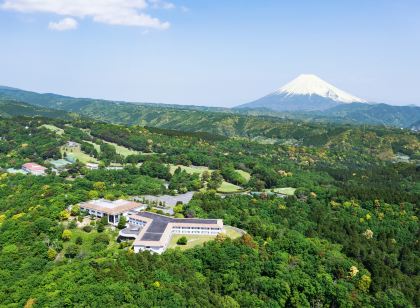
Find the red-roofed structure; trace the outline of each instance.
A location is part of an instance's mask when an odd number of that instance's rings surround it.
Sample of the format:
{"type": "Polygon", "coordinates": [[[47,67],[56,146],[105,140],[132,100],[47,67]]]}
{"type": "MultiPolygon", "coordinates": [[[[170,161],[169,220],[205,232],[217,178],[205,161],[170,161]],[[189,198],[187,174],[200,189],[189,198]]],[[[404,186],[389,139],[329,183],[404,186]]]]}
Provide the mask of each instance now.
{"type": "Polygon", "coordinates": [[[22,167],[23,170],[33,175],[45,175],[45,171],[47,168],[36,163],[31,162],[29,163],[25,163],[22,167]]]}

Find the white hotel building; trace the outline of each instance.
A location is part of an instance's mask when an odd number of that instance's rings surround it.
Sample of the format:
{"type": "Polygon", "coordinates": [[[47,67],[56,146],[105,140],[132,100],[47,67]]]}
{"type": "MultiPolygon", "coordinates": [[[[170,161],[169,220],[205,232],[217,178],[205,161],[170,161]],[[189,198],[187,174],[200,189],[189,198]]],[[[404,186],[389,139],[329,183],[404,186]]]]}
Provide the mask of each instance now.
{"type": "Polygon", "coordinates": [[[215,236],[224,231],[223,220],[219,219],[180,218],[175,218],[148,212],[138,212],[129,216],[129,221],[130,227],[121,231],[119,236],[130,238],[135,238],[133,246],[135,252],[147,250],[152,251],[159,254],[165,251],[173,234],[179,234],[211,235],[215,236]]]}
{"type": "Polygon", "coordinates": [[[124,216],[128,217],[130,213],[135,213],[135,211],[143,210],[147,207],[140,203],[131,201],[123,200],[110,201],[102,199],[98,199],[82,203],[79,204],[81,210],[87,212],[91,215],[95,216],[99,218],[106,216],[108,217],[108,222],[113,225],[117,225],[121,217],[124,216]]]}

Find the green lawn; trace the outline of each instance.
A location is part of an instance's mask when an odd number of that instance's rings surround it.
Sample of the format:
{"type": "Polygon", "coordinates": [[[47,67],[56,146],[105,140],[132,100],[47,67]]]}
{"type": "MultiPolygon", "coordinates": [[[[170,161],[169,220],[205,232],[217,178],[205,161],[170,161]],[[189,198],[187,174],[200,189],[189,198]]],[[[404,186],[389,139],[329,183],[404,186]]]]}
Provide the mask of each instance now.
{"type": "MultiPolygon", "coordinates": [[[[184,250],[192,248],[196,246],[202,245],[204,243],[215,239],[215,236],[208,235],[173,235],[168,246],[168,248],[175,248],[179,247],[182,250],[184,250]],[[177,242],[179,238],[183,237],[184,236],[188,239],[188,241],[186,245],[178,245],[177,242]]],[[[242,234],[230,226],[224,226],[225,230],[226,230],[226,234],[229,238],[234,239],[238,238],[243,235],[242,234]]]]}
{"type": "Polygon", "coordinates": [[[59,135],[60,135],[64,134],[64,130],[56,126],[47,124],[44,124],[40,126],[43,127],[49,130],[54,132],[59,135]]]}
{"type": "MultiPolygon", "coordinates": [[[[117,145],[119,144],[109,142],[102,140],[105,143],[113,145],[115,147],[117,154],[119,154],[125,157],[129,155],[133,155],[141,153],[140,152],[133,150],[130,149],[123,146],[117,145]]],[[[92,144],[98,152],[99,154],[100,150],[100,145],[97,144],[90,141],[84,141],[91,144],[92,144]]]]}
{"type": "Polygon", "coordinates": [[[182,250],[184,250],[192,248],[196,246],[201,245],[206,242],[215,239],[215,236],[208,235],[173,235],[168,246],[168,248],[174,248],[178,247],[182,250]],[[185,245],[177,245],[177,240],[182,237],[185,236],[188,240],[187,244],[185,245]]]}
{"type": "Polygon", "coordinates": [[[239,173],[241,176],[245,178],[247,182],[250,180],[251,176],[251,174],[247,172],[242,170],[236,169],[235,171],[239,173]]]}
{"type": "Polygon", "coordinates": [[[226,234],[229,238],[234,239],[238,238],[242,236],[242,233],[237,231],[236,229],[230,226],[226,226],[226,225],[224,226],[226,233],[226,234]]]}
{"type": "Polygon", "coordinates": [[[98,163],[98,160],[95,158],[81,151],[80,147],[71,148],[65,147],[67,146],[62,146],[60,149],[60,151],[63,155],[66,151],[66,153],[70,154],[80,161],[80,162],[85,163],[91,162],[94,163],[98,163]]]}
{"type": "Polygon", "coordinates": [[[223,181],[221,185],[217,190],[217,192],[224,193],[232,193],[241,191],[242,189],[241,187],[225,181],[223,181]]]}
{"type": "Polygon", "coordinates": [[[118,144],[105,141],[104,142],[112,145],[115,146],[116,150],[117,153],[125,157],[129,155],[133,155],[140,154],[140,152],[127,148],[123,146],[118,145],[118,144]]]}
{"type": "Polygon", "coordinates": [[[296,188],[288,187],[284,187],[286,188],[279,188],[269,189],[265,190],[268,192],[271,191],[273,192],[282,194],[290,196],[294,195],[296,188]]]}
{"type": "Polygon", "coordinates": [[[170,164],[170,171],[172,175],[178,167],[181,167],[181,169],[186,171],[187,173],[192,174],[197,173],[201,176],[204,171],[208,171],[211,172],[212,170],[205,166],[190,166],[176,165],[170,164]]]}

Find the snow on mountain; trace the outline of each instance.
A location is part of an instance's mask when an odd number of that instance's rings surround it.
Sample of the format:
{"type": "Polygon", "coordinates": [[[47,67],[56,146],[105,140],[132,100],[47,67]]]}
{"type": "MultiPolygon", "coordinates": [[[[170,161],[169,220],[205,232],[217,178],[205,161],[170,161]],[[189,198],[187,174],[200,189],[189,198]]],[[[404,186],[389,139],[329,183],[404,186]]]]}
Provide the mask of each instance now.
{"type": "Polygon", "coordinates": [[[366,101],[337,88],[314,75],[308,74],[302,74],[276,91],[252,102],[235,107],[241,109],[267,109],[277,111],[308,111],[325,110],[342,104],[357,103],[367,103],[366,101]]]}
{"type": "Polygon", "coordinates": [[[278,90],[271,94],[274,95],[282,94],[291,95],[312,95],[314,94],[323,97],[331,99],[335,101],[346,103],[359,102],[366,102],[366,101],[350,94],[337,88],[323,80],[315,75],[311,74],[301,74],[296,78],[282,87],[278,90]]]}

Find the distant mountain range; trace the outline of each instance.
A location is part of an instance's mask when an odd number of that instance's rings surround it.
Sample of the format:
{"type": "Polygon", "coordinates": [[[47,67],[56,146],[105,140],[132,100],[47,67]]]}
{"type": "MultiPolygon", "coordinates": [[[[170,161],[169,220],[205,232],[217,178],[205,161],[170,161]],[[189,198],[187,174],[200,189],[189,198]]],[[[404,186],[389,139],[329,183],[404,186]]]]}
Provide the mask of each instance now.
{"type": "Polygon", "coordinates": [[[364,100],[336,88],[313,75],[302,75],[278,90],[260,100],[231,109],[226,108],[176,105],[147,103],[134,103],[85,98],[77,98],[49,93],[43,94],[7,87],[0,87],[0,115],[15,114],[29,115],[32,113],[36,115],[58,114],[57,110],[75,113],[100,120],[123,124],[135,124],[159,127],[170,129],[205,131],[230,136],[232,128],[226,127],[227,123],[238,120],[238,116],[270,117],[270,123],[276,119],[296,119],[304,121],[332,122],[341,123],[395,126],[401,128],[408,128],[417,127],[420,120],[420,106],[393,106],[385,104],[369,104],[364,100]],[[29,104],[45,108],[35,110],[21,104],[12,108],[12,102],[29,104]],[[211,129],[205,129],[207,121],[214,121],[208,125],[211,129]],[[46,108],[55,109],[49,112],[46,108]]]}

